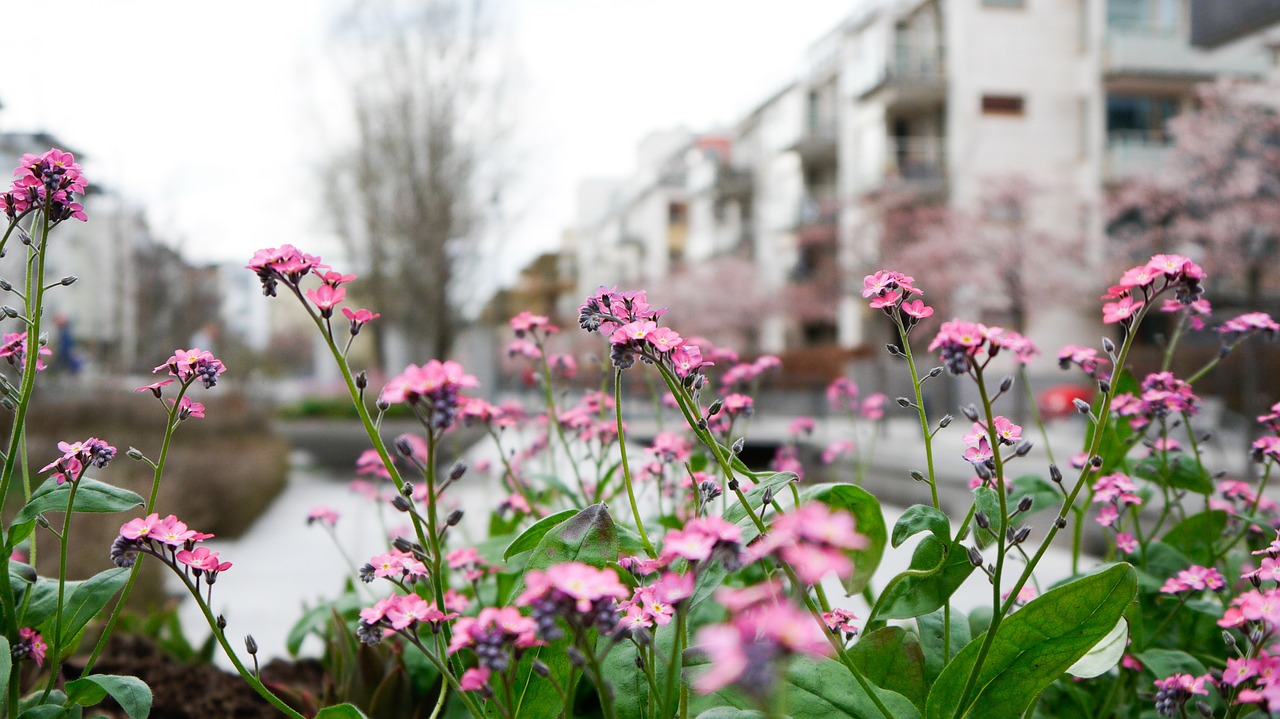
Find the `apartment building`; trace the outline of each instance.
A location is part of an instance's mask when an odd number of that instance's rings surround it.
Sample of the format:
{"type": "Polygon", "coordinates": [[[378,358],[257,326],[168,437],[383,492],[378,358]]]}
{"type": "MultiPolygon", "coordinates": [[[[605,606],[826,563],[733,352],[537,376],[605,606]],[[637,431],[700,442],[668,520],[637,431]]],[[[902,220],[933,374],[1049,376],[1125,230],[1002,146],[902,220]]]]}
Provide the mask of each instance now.
{"type": "MultiPolygon", "coordinates": [[[[618,283],[635,287],[678,270],[678,266],[732,254],[754,261],[757,285],[777,300],[753,339],[753,350],[776,352],[798,347],[857,347],[882,341],[860,296],[861,277],[877,268],[889,237],[875,231],[875,216],[863,200],[891,184],[934,202],[975,211],[990,180],[1019,175],[1044,190],[1017,213],[1030,230],[1072,234],[1095,261],[1105,254],[1100,205],[1106,185],[1130,174],[1158,170],[1169,146],[1166,121],[1193,103],[1195,85],[1224,75],[1260,77],[1272,71],[1277,54],[1267,38],[1254,35],[1208,51],[1190,42],[1190,0],[861,0],[845,21],[811,45],[802,77],[770,96],[714,143],[691,133],[665,133],[647,141],[638,177],[595,193],[575,230],[581,286],[618,283]]],[[[1049,348],[1094,327],[1092,318],[1045,306],[1026,318],[1027,333],[1049,348]]],[[[963,291],[952,302],[965,309],[963,291]]]]}

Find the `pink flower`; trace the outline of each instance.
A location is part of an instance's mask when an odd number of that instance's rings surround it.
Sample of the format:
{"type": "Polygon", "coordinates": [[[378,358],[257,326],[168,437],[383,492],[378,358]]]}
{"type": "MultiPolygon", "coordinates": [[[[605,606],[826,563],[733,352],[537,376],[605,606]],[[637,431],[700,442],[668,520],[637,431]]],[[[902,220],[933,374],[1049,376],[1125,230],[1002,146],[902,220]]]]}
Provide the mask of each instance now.
{"type": "Polygon", "coordinates": [[[535,634],[537,626],[534,619],[522,616],[516,607],[484,607],[476,617],[461,617],[455,622],[453,639],[448,649],[450,655],[464,648],[474,646],[479,639],[484,641],[495,650],[505,649],[509,657],[513,649],[530,647],[538,644],[535,634]]]}
{"type": "Polygon", "coordinates": [[[463,674],[459,681],[459,688],[464,691],[483,691],[488,685],[490,678],[490,670],[484,666],[467,669],[463,674]]]}
{"type": "Polygon", "coordinates": [[[322,318],[328,318],[332,316],[334,307],[345,300],[345,289],[328,284],[323,284],[319,288],[305,291],[306,296],[320,311],[322,318]]]}
{"type": "Polygon", "coordinates": [[[831,611],[822,613],[822,617],[828,629],[833,632],[842,633],[851,636],[859,632],[859,628],[856,622],[858,618],[852,611],[841,608],[835,608],[831,611]]]}
{"type": "Polygon", "coordinates": [[[550,324],[549,317],[541,315],[536,315],[528,311],[523,311],[510,319],[509,324],[517,337],[522,337],[526,334],[535,330],[542,329],[549,334],[558,331],[558,328],[550,324]]]}
{"type": "Polygon", "coordinates": [[[836,440],[829,444],[824,450],[821,457],[822,464],[831,465],[840,456],[852,453],[855,448],[853,442],[849,440],[836,440]]]}
{"type": "Polygon", "coordinates": [[[357,335],[363,326],[369,322],[380,317],[380,313],[374,313],[367,309],[358,309],[354,311],[347,307],[343,307],[341,311],[350,323],[350,334],[357,335]]]}
{"type": "Polygon", "coordinates": [[[322,269],[321,258],[301,252],[291,245],[286,244],[278,248],[268,248],[259,250],[254,254],[246,268],[254,271],[262,283],[264,295],[272,297],[276,296],[276,284],[282,281],[291,287],[295,287],[305,274],[322,269]]]}
{"type": "Polygon", "coordinates": [[[746,395],[738,393],[734,393],[727,396],[723,399],[722,408],[725,413],[732,417],[740,415],[751,415],[754,410],[754,403],[752,398],[746,395]]]}
{"type": "Polygon", "coordinates": [[[616,572],[611,569],[600,569],[581,562],[566,562],[550,566],[546,571],[532,570],[525,575],[526,589],[516,601],[516,606],[527,606],[542,598],[559,594],[573,601],[578,612],[585,614],[592,610],[592,606],[597,600],[622,599],[629,596],[630,592],[618,579],[616,572]]]}
{"type": "Polygon", "coordinates": [[[1219,572],[1214,568],[1208,568],[1197,565],[1193,565],[1186,570],[1182,570],[1174,577],[1167,580],[1160,590],[1163,593],[1178,593],[1191,591],[1216,590],[1225,587],[1225,581],[1219,572]]]}
{"type": "Polygon", "coordinates": [[[220,562],[218,553],[210,551],[207,547],[198,547],[192,551],[183,550],[176,553],[175,558],[178,563],[188,566],[197,572],[197,576],[201,572],[215,573],[225,571],[233,566],[231,562],[220,562]]]}
{"type": "MultiPolygon", "coordinates": [[[[202,403],[196,402],[187,396],[183,396],[178,403],[177,419],[182,420],[190,418],[205,418],[205,407],[202,403]]],[[[169,401],[169,405],[172,406],[172,401],[169,401]]]]}
{"type": "Polygon", "coordinates": [[[210,352],[197,348],[187,350],[179,349],[164,363],[154,368],[153,372],[159,372],[164,369],[184,383],[197,379],[201,381],[206,389],[216,386],[217,377],[223,373],[226,369],[222,362],[215,357],[210,352]]]}
{"type": "Polygon", "coordinates": [[[922,300],[918,299],[902,303],[901,308],[902,312],[911,317],[921,320],[928,318],[934,314],[934,309],[925,305],[922,300]]]}
{"type": "Polygon", "coordinates": [[[152,384],[137,388],[133,391],[136,393],[146,391],[150,391],[158,400],[161,396],[161,389],[166,386],[171,384],[175,381],[172,379],[165,379],[152,384]]]}
{"type": "Polygon", "coordinates": [[[684,378],[710,363],[704,362],[699,346],[686,342],[673,350],[669,357],[677,376],[684,378]]]}
{"type": "Polygon", "coordinates": [[[645,338],[655,351],[664,354],[670,352],[680,346],[684,341],[679,334],[669,328],[663,327],[658,327],[647,334],[645,338]]]}
{"type": "Polygon", "coordinates": [[[148,539],[161,521],[158,513],[153,513],[143,518],[133,519],[123,525],[120,530],[120,536],[124,537],[131,540],[148,539]]]}
{"type": "Polygon", "coordinates": [[[325,526],[331,527],[335,526],[340,516],[336,511],[327,507],[319,506],[311,509],[307,516],[307,524],[319,523],[325,526]]]}
{"type": "MultiPolygon", "coordinates": [[[[20,369],[24,369],[27,355],[27,333],[5,333],[0,344],[0,358],[4,358],[20,369]]],[[[41,343],[37,353],[36,371],[42,371],[47,367],[41,358],[52,355],[52,350],[41,343]]]]}
{"type": "Polygon", "coordinates": [[[815,422],[813,418],[809,417],[798,417],[788,424],[788,433],[792,435],[811,434],[815,428],[815,422]]]}
{"type": "Polygon", "coordinates": [[[19,629],[20,642],[15,649],[15,656],[30,656],[38,667],[42,667],[48,648],[40,633],[31,628],[25,627],[19,629]]]}
{"type": "Polygon", "coordinates": [[[1127,554],[1131,554],[1135,552],[1139,545],[1137,541],[1133,535],[1129,533],[1118,533],[1115,538],[1116,545],[1119,550],[1127,554]]]}
{"type": "Polygon", "coordinates": [[[826,389],[826,398],[829,405],[832,409],[852,408],[859,394],[859,388],[851,379],[840,377],[832,381],[826,389]]]}
{"type": "Polygon", "coordinates": [[[1130,296],[1125,296],[1117,302],[1105,304],[1103,308],[1103,323],[1109,324],[1127,321],[1143,307],[1145,303],[1140,301],[1136,301],[1130,296]]]}

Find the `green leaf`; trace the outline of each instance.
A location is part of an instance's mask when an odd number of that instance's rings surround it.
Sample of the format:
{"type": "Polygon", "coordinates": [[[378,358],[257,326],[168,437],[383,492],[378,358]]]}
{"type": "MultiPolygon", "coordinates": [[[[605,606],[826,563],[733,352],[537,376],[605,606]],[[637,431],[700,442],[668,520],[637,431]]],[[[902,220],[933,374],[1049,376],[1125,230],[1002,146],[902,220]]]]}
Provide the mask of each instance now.
{"type": "Polygon", "coordinates": [[[1215,557],[1214,546],[1225,532],[1228,520],[1228,513],[1222,510],[1211,510],[1192,515],[1171,528],[1162,538],[1163,543],[1179,551],[1194,563],[1203,566],[1211,565],[1215,557]]]}
{"type": "MultiPolygon", "coordinates": [[[[81,478],[78,482],[73,512],[106,513],[126,511],[144,505],[142,497],[133,492],[88,478],[81,478]]],[[[19,512],[13,521],[19,524],[34,520],[37,515],[52,511],[66,511],[71,487],[71,483],[57,484],[55,478],[50,478],[33,493],[29,502],[19,512]]]]}
{"type": "Polygon", "coordinates": [[[911,701],[923,713],[928,690],[925,679],[924,658],[919,640],[916,635],[896,626],[890,626],[871,632],[860,638],[849,654],[856,667],[876,686],[899,693],[911,701]]]}
{"type": "Polygon", "coordinates": [[[327,706],[320,710],[320,714],[316,714],[316,719],[368,719],[363,713],[354,706],[347,704],[340,704],[337,706],[327,706]]]}
{"type": "Polygon", "coordinates": [[[998,493],[992,488],[985,486],[980,486],[974,490],[974,499],[977,509],[985,514],[990,523],[990,529],[985,530],[977,526],[976,521],[973,526],[973,536],[979,548],[985,548],[993,541],[1000,530],[1001,513],[998,493]]]}
{"type": "Polygon", "coordinates": [[[333,602],[324,602],[304,612],[288,633],[286,640],[286,648],[290,655],[296,657],[306,637],[314,632],[322,635],[321,630],[328,625],[330,618],[335,612],[344,617],[353,616],[365,603],[359,596],[348,591],[333,602]]]}
{"type": "Polygon", "coordinates": [[[66,690],[71,701],[84,706],[93,706],[100,702],[109,694],[132,719],[147,719],[152,707],[152,694],[147,685],[138,677],[113,675],[90,675],[67,683],[66,690]]]}
{"type": "Polygon", "coordinates": [[[63,610],[63,637],[75,637],[94,618],[101,612],[106,605],[123,587],[128,582],[130,570],[123,568],[113,568],[104,571],[79,584],[70,595],[63,610]]]}
{"type": "Polygon", "coordinates": [[[1140,460],[1132,465],[1130,473],[1153,482],[1173,488],[1184,489],[1204,495],[1211,495],[1214,491],[1213,483],[1208,472],[1192,458],[1180,454],[1160,453],[1140,460]]]}
{"type": "Polygon", "coordinates": [[[946,543],[950,541],[950,521],[946,514],[936,508],[927,505],[917,504],[909,508],[900,516],[893,529],[891,543],[894,548],[898,548],[910,537],[924,531],[929,531],[941,542],[946,543]]]}
{"type": "Polygon", "coordinates": [[[502,556],[504,561],[517,554],[535,549],[545,534],[555,527],[570,519],[579,512],[574,509],[569,509],[543,518],[531,526],[522,533],[507,547],[502,556]]]}
{"type": "Polygon", "coordinates": [[[0,635],[0,686],[7,687],[13,665],[12,661],[11,648],[7,637],[0,635]]]}
{"type": "MultiPolygon", "coordinates": [[[[712,708],[702,712],[696,716],[696,719],[764,719],[765,715],[757,710],[741,709],[733,707],[729,707],[722,706],[712,708]]],[[[618,716],[621,718],[621,711],[618,716]]]]}
{"type": "MultiPolygon", "coordinates": [[[[578,561],[600,568],[616,562],[619,555],[619,534],[605,504],[594,504],[578,512],[571,518],[546,532],[528,559],[525,572],[536,569],[541,570],[560,563],[578,561]]],[[[567,636],[556,642],[527,651],[517,667],[513,688],[515,695],[514,714],[525,719],[551,719],[560,715],[563,709],[563,701],[555,685],[570,691],[571,666],[565,653],[570,641],[567,636]],[[538,677],[532,670],[533,660],[541,660],[549,669],[554,682],[538,677]]],[[[523,574],[511,594],[516,597],[523,591],[524,579],[523,574]]]]}
{"type": "MultiPolygon", "coordinates": [[[[650,715],[650,702],[654,702],[655,708],[661,705],[662,697],[650,697],[650,686],[644,673],[637,668],[638,649],[633,642],[623,640],[605,656],[602,666],[605,676],[609,678],[615,693],[615,706],[618,719],[647,719],[650,715]]],[[[665,679],[665,674],[662,670],[671,654],[676,632],[669,630],[658,630],[653,633],[654,651],[658,657],[662,657],[662,666],[658,667],[660,687],[665,679]]],[[[613,641],[610,637],[601,637],[598,642],[598,652],[613,641]]]]}
{"type": "Polygon", "coordinates": [[[1163,583],[1169,578],[1193,564],[1192,560],[1176,549],[1162,542],[1154,541],[1149,543],[1145,549],[1145,570],[1139,570],[1140,586],[1144,592],[1157,592],[1163,583]]]}
{"type": "Polygon", "coordinates": [[[1136,657],[1146,670],[1151,671],[1157,679],[1162,679],[1177,673],[1186,673],[1196,676],[1204,674],[1207,670],[1203,663],[1186,652],[1179,650],[1157,649],[1149,649],[1136,655],[1136,657]]]}
{"type": "Polygon", "coordinates": [[[845,585],[846,592],[851,595],[858,593],[867,585],[882,560],[887,539],[886,523],[878,500],[866,490],[851,484],[827,484],[812,487],[803,493],[802,499],[819,501],[834,509],[844,509],[855,517],[857,532],[868,539],[867,547],[857,550],[852,550],[847,553],[854,564],[854,572],[845,585]]]}
{"type": "Polygon", "coordinates": [[[1039,475],[1023,475],[1012,480],[1012,492],[1009,499],[1011,506],[1015,506],[1025,497],[1032,497],[1032,514],[1043,510],[1058,508],[1065,499],[1062,489],[1051,481],[1039,475]]]}
{"type": "Polygon", "coordinates": [[[927,685],[932,685],[944,667],[971,639],[969,623],[963,612],[953,607],[951,611],[951,631],[949,653],[944,632],[945,610],[940,609],[934,612],[916,617],[919,640],[924,657],[924,671],[927,685]]]}
{"type": "MultiPolygon", "coordinates": [[[[794,719],[828,719],[842,717],[857,719],[885,719],[883,715],[860,685],[852,676],[848,667],[832,659],[818,660],[803,656],[795,656],[789,663],[785,677],[785,687],[774,687],[772,691],[787,691],[787,714],[794,719]]],[[[753,702],[731,687],[704,696],[690,691],[689,700],[691,712],[700,713],[718,706],[727,706],[742,709],[754,707],[753,702]]],[[[920,713],[908,698],[889,690],[873,687],[877,697],[888,708],[895,719],[919,719],[920,713]]],[[[707,663],[704,656],[685,661],[690,674],[698,674],[707,663]]]]}
{"type": "MultiPolygon", "coordinates": [[[[51,618],[56,611],[58,602],[58,581],[39,576],[34,584],[16,587],[19,605],[23,603],[26,592],[32,592],[31,598],[23,618],[23,624],[33,627],[39,627],[51,618]]],[[[65,587],[65,592],[72,592],[79,587],[81,581],[67,581],[65,587]]]]}
{"type": "Polygon", "coordinates": [[[1127,620],[1122,617],[1117,623],[1114,629],[1109,633],[1073,665],[1067,669],[1067,673],[1079,678],[1091,678],[1096,677],[1111,669],[1120,661],[1128,642],[1129,633],[1127,620]]]}
{"type": "Polygon", "coordinates": [[[925,537],[915,549],[909,569],[913,574],[901,574],[895,577],[885,589],[878,601],[872,619],[879,620],[912,618],[938,610],[974,570],[964,547],[957,541],[946,546],[930,535],[925,537]]]}
{"type": "Polygon", "coordinates": [[[1005,618],[997,630],[970,696],[962,696],[987,635],[979,636],[963,649],[943,671],[930,692],[926,715],[930,719],[948,719],[971,714],[988,719],[1016,719],[1054,681],[1114,629],[1123,612],[1137,592],[1137,575],[1128,564],[1117,564],[1056,587],[1005,618]]]}

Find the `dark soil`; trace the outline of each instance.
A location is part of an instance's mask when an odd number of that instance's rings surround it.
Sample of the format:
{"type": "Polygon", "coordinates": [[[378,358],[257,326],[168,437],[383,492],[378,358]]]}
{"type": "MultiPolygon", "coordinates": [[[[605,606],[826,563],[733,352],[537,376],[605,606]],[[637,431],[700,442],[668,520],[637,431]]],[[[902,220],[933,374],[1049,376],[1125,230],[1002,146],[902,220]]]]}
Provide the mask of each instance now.
{"type": "MultiPolygon", "coordinates": [[[[94,669],[94,673],[138,676],[148,684],[153,694],[152,719],[278,719],[282,714],[254,692],[238,675],[225,672],[209,664],[187,665],[173,659],[148,638],[136,635],[117,635],[111,641],[101,660],[94,669]]],[[[316,712],[327,682],[323,668],[317,660],[290,662],[275,660],[262,668],[262,679],[275,693],[304,715],[311,716],[316,712]]],[[[109,699],[87,714],[103,713],[112,719],[126,719],[124,712],[109,699]]],[[[74,677],[78,672],[78,667],[68,665],[68,672],[74,677]]]]}

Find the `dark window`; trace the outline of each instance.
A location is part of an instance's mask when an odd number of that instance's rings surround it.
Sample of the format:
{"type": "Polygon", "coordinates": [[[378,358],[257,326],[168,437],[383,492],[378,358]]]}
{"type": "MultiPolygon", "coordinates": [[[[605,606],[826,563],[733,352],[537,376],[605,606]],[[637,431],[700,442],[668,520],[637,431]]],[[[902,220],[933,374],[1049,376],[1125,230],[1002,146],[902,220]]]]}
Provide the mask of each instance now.
{"type": "Polygon", "coordinates": [[[1131,95],[1108,95],[1106,102],[1106,127],[1108,142],[1139,142],[1157,144],[1168,143],[1167,122],[1178,113],[1178,101],[1171,97],[1131,95]]]}
{"type": "Polygon", "coordinates": [[[981,101],[982,114],[995,115],[1020,116],[1024,114],[1024,98],[1019,95],[983,95],[981,101]]]}

